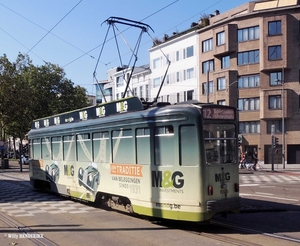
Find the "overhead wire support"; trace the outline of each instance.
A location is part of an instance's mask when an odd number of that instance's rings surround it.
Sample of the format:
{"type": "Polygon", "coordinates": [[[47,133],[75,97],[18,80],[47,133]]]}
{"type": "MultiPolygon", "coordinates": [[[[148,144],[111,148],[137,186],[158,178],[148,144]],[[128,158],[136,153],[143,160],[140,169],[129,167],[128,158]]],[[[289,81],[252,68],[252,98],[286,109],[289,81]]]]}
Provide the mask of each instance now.
{"type": "Polygon", "coordinates": [[[129,26],[141,28],[144,32],[148,32],[148,29],[151,29],[153,33],[155,31],[147,24],[137,21],[135,21],[120,17],[111,17],[102,23],[107,22],[108,24],[117,23],[127,25],[129,26]]]}
{"type": "MultiPolygon", "coordinates": [[[[101,24],[102,25],[105,21],[109,26],[109,27],[105,37],[96,65],[95,69],[93,73],[94,78],[97,82],[96,75],[96,70],[98,66],[100,60],[100,56],[101,56],[103,51],[104,45],[107,41],[106,39],[107,39],[108,32],[111,26],[113,27],[114,36],[118,53],[119,58],[122,68],[124,67],[117,39],[117,36],[120,35],[125,43],[129,48],[132,53],[132,55],[129,61],[128,68],[134,56],[134,59],[135,57],[131,70],[130,74],[127,80],[126,80],[124,71],[123,70],[123,75],[124,81],[126,81],[126,86],[125,91],[123,94],[123,98],[124,98],[127,92],[128,88],[131,90],[129,86],[132,75],[138,58],[137,55],[141,41],[142,35],[143,32],[147,32],[149,36],[150,35],[148,31],[149,29],[154,32],[154,30],[148,25],[144,23],[123,18],[119,17],[110,17],[101,24]],[[138,39],[134,49],[131,48],[123,36],[121,31],[119,31],[115,24],[117,24],[115,23],[126,25],[133,27],[140,28],[141,32],[138,39]],[[116,34],[115,29],[120,33],[116,34]]],[[[106,103],[106,101],[104,93],[101,87],[100,88],[101,92],[104,99],[106,103]]],[[[99,86],[98,82],[97,83],[99,86]]]]}

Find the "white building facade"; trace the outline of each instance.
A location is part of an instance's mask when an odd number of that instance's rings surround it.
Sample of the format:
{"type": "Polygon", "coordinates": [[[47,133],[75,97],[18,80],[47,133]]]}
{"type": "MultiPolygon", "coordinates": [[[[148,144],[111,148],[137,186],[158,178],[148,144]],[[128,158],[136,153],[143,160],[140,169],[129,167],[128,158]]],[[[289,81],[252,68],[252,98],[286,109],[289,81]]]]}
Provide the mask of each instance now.
{"type": "Polygon", "coordinates": [[[158,101],[162,101],[174,103],[190,100],[199,100],[199,50],[199,39],[198,41],[199,34],[193,30],[186,33],[177,34],[167,39],[166,42],[161,42],[149,49],[150,58],[151,80],[151,96],[152,100],[156,97],[159,91],[161,83],[164,82],[160,92],[158,101]],[[164,81],[163,80],[165,74],[168,66],[170,60],[170,65],[164,81]]]}

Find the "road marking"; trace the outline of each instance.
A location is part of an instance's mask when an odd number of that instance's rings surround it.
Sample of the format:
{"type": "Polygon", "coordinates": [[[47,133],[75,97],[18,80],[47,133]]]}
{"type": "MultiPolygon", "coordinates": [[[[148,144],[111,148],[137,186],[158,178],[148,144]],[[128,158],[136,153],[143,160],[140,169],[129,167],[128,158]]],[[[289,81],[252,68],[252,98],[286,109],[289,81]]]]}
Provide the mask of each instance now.
{"type": "Polygon", "coordinates": [[[245,187],[246,186],[259,186],[259,184],[241,184],[238,186],[242,187],[241,186],[245,187]]]}
{"type": "Polygon", "coordinates": [[[257,194],[264,195],[273,196],[275,194],[268,193],[258,192],[254,192],[257,194]]]}
{"type": "Polygon", "coordinates": [[[240,193],[240,196],[248,196],[261,197],[270,198],[279,200],[283,200],[294,201],[298,202],[300,200],[294,199],[285,198],[270,196],[260,195],[256,194],[252,194],[240,193]]]}

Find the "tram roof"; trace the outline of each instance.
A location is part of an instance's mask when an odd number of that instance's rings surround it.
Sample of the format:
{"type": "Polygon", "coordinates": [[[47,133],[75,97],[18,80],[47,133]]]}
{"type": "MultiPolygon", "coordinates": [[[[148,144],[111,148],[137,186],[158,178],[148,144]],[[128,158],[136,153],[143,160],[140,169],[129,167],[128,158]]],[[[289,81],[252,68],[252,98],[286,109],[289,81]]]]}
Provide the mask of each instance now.
{"type": "MultiPolygon", "coordinates": [[[[156,106],[161,107],[161,106],[172,105],[169,103],[158,103],[154,104],[142,101],[137,97],[129,97],[118,100],[110,102],[99,104],[95,106],[88,107],[55,115],[35,120],[32,122],[31,129],[36,129],[45,128],[51,126],[66,124],[94,119],[103,118],[108,116],[125,114],[129,112],[141,111],[146,109],[152,106],[152,107],[156,106]]],[[[209,105],[207,104],[203,104],[195,100],[191,100],[193,101],[182,102],[175,105],[180,106],[189,104],[193,104],[198,106],[209,105]]]]}

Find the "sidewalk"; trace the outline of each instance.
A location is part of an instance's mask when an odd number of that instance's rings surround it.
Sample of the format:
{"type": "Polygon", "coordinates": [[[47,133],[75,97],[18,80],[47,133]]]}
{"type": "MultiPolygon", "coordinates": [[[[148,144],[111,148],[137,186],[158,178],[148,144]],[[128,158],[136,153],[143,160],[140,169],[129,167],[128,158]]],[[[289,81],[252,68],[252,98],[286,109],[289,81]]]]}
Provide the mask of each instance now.
{"type": "MultiPolygon", "coordinates": [[[[299,174],[300,176],[300,164],[286,164],[285,168],[284,169],[282,164],[274,164],[274,170],[272,170],[272,164],[263,164],[263,170],[258,172],[267,172],[288,173],[292,173],[299,174]]],[[[239,173],[242,174],[248,174],[256,172],[257,171],[250,171],[246,169],[239,169],[239,173]]]]}
{"type": "MultiPolygon", "coordinates": [[[[0,172],[20,172],[21,168],[19,162],[19,160],[15,159],[11,159],[7,160],[9,161],[8,166],[10,168],[4,168],[2,170],[2,166],[0,165],[0,172]]],[[[27,171],[28,173],[29,169],[29,165],[24,165],[23,163],[22,167],[22,171],[27,171]]],[[[0,163],[1,164],[1,160],[0,163]]]]}

